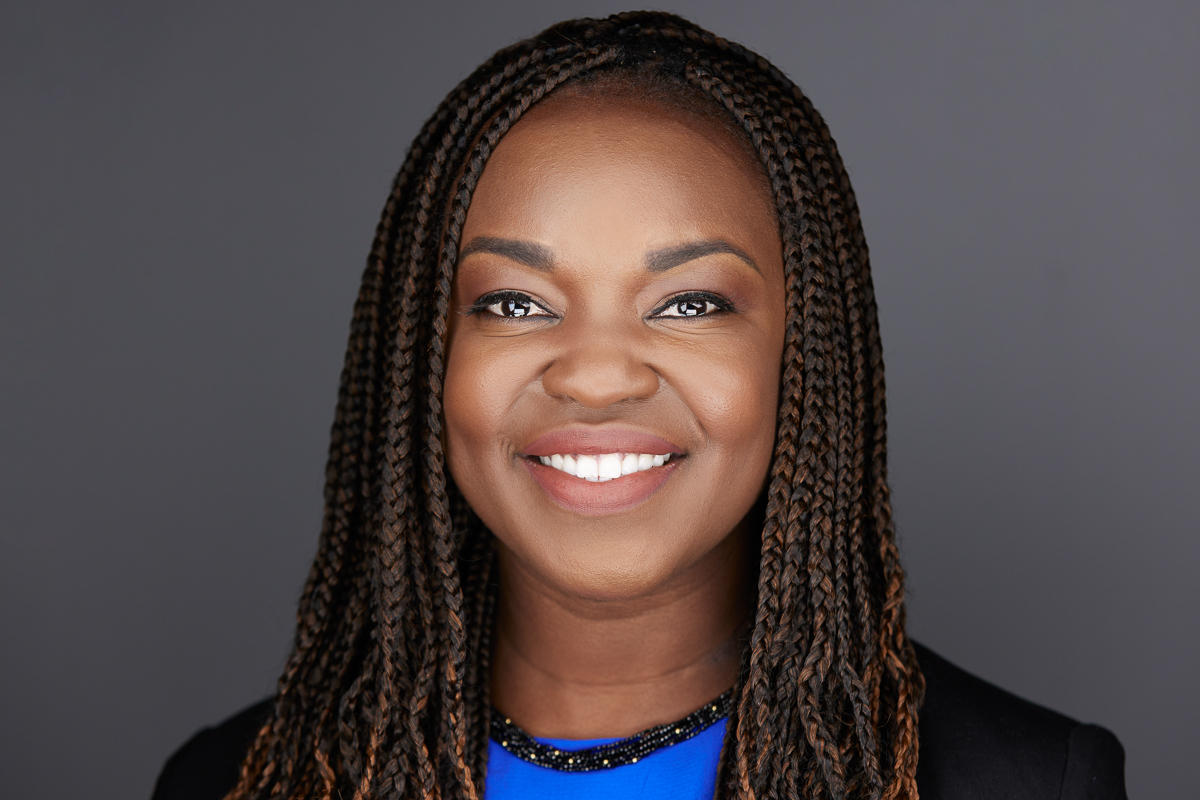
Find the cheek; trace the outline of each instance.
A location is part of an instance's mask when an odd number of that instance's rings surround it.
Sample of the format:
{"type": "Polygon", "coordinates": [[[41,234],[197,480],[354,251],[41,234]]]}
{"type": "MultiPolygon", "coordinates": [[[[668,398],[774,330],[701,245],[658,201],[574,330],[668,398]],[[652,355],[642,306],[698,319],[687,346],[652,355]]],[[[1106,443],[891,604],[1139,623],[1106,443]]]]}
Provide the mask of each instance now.
{"type": "Polygon", "coordinates": [[[495,442],[496,419],[498,415],[497,396],[489,376],[486,361],[469,347],[451,344],[444,383],[444,411],[448,467],[455,481],[474,506],[473,489],[480,481],[480,466],[485,463],[486,447],[495,442]]]}
{"type": "Polygon", "coordinates": [[[748,349],[745,345],[719,349],[710,348],[696,355],[683,373],[679,385],[684,399],[705,431],[708,442],[721,451],[723,470],[735,474],[737,482],[757,485],[766,475],[774,445],[780,375],[780,354],[773,344],[769,347],[748,349]]]}
{"type": "Polygon", "coordinates": [[[522,399],[537,378],[538,360],[519,347],[515,339],[481,337],[469,333],[451,340],[444,382],[443,405],[448,468],[451,476],[470,505],[485,520],[490,519],[490,513],[501,508],[500,499],[511,493],[513,479],[512,460],[523,443],[514,441],[514,432],[526,428],[528,412],[522,399]]]}

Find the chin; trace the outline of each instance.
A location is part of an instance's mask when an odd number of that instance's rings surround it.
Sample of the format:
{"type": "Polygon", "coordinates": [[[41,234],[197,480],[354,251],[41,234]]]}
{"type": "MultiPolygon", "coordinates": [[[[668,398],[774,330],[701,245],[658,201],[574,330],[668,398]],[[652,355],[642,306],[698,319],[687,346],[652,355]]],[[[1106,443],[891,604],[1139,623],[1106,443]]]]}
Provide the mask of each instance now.
{"type": "Polygon", "coordinates": [[[630,547],[623,553],[610,545],[603,548],[604,552],[598,553],[590,550],[576,553],[572,557],[552,556],[534,566],[546,581],[565,596],[589,602],[622,603],[652,596],[670,586],[674,580],[689,570],[694,560],[679,552],[654,552],[643,547],[630,547]]]}

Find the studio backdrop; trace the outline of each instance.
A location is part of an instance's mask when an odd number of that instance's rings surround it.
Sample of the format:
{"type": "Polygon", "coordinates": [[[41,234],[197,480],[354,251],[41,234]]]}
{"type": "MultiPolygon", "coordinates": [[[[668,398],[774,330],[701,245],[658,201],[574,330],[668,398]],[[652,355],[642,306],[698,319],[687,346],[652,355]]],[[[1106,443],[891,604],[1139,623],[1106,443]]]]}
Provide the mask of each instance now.
{"type": "MultiPolygon", "coordinates": [[[[492,51],[564,18],[625,10],[612,2],[8,3],[0,27],[0,794],[30,799],[147,797],[163,759],[191,734],[270,694],[289,647],[294,609],[319,532],[325,452],[351,307],[380,208],[410,140],[444,94],[492,51]]],[[[1186,0],[1128,2],[677,2],[669,8],[764,54],[796,79],[830,123],[857,191],[874,268],[889,386],[891,475],[914,637],[966,668],[1029,699],[1110,728],[1124,741],[1131,797],[1191,797],[1200,700],[1200,541],[1196,535],[1200,314],[1195,234],[1200,214],[1200,5],[1186,0]]]]}

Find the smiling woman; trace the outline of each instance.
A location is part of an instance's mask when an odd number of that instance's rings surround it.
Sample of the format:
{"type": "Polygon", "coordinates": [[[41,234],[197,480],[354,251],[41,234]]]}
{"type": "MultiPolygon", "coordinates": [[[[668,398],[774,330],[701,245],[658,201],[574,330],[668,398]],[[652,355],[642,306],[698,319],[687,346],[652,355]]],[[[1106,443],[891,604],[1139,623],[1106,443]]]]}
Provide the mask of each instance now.
{"type": "MultiPolygon", "coordinates": [[[[449,469],[469,504],[499,541],[502,564],[512,555],[557,590],[616,598],[661,591],[736,529],[764,488],[773,443],[785,319],[782,252],[765,176],[711,121],[638,101],[609,86],[583,94],[564,89],[529,112],[501,141],[480,178],[463,229],[446,375],[445,410],[449,469]],[[520,255],[537,251],[536,262],[520,255]]],[[[671,720],[703,704],[711,695],[687,698],[671,720]]]]}
{"type": "Polygon", "coordinates": [[[1026,703],[964,673],[908,641],[887,484],[882,358],[866,248],[852,190],[828,129],[802,93],[764,59],[667,14],[637,13],[562,24],[498,54],[451,93],[414,144],[384,212],[357,303],[331,447],[323,538],[300,608],[296,645],[274,698],[191,740],[165,767],[155,796],[228,798],[730,797],[747,798],[1122,797],[1121,749],[1111,734],[1026,703]]]}
{"type": "Polygon", "coordinates": [[[745,633],[752,610],[752,576],[745,568],[752,540],[743,522],[764,489],[773,446],[785,321],[782,249],[765,174],[709,119],[643,100],[629,79],[558,92],[525,115],[501,141],[482,173],[465,220],[455,285],[445,392],[447,463],[456,484],[496,541],[503,590],[493,657],[492,703],[528,731],[556,738],[585,739],[627,735],[686,716],[734,684],[741,664],[734,640],[745,633]],[[647,632],[656,631],[656,648],[645,647],[647,632]]]}

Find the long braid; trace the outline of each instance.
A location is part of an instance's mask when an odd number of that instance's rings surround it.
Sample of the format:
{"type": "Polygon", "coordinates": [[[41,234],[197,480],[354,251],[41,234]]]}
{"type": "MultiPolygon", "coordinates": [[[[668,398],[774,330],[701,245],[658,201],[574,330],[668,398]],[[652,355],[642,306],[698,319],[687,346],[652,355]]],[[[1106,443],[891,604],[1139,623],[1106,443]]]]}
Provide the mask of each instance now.
{"type": "MultiPolygon", "coordinates": [[[[822,205],[831,210],[830,219],[843,268],[845,315],[849,328],[850,356],[853,381],[852,428],[854,435],[849,454],[851,479],[838,490],[847,494],[849,507],[853,510],[869,477],[862,475],[865,443],[872,438],[869,423],[882,433],[882,366],[873,297],[865,301],[863,287],[870,293],[870,276],[854,198],[827,129],[808,101],[797,90],[793,93],[804,101],[798,104],[770,103],[783,117],[796,119],[810,134],[810,140],[825,143],[831,158],[812,158],[822,192],[822,205]],[[864,337],[872,353],[873,385],[868,385],[865,378],[864,337]],[[830,190],[829,162],[836,164],[834,175],[839,192],[830,190]],[[868,414],[873,394],[879,401],[868,414]],[[864,336],[863,319],[871,326],[864,336]]],[[[861,681],[850,668],[848,660],[842,660],[842,670],[847,691],[857,695],[861,684],[870,692],[870,720],[859,714],[856,721],[865,752],[873,759],[872,730],[878,723],[878,673],[881,667],[874,655],[875,638],[880,632],[867,599],[867,563],[859,530],[864,515],[854,512],[850,517],[851,529],[846,539],[852,552],[854,596],[857,607],[857,637],[865,664],[861,681]]],[[[888,793],[916,793],[912,778],[916,761],[915,714],[921,691],[921,680],[910,645],[904,638],[893,642],[903,661],[902,677],[907,679],[905,714],[900,715],[908,767],[900,769],[888,793]]],[[[869,526],[883,534],[879,539],[889,580],[889,601],[884,605],[902,612],[902,580],[890,527],[890,510],[886,495],[886,478],[880,469],[875,469],[876,489],[882,488],[875,510],[887,514],[887,523],[869,526]]],[[[873,461],[881,466],[884,444],[881,437],[874,444],[873,461]]],[[[902,631],[902,618],[889,628],[902,631]]],[[[868,776],[877,771],[868,764],[868,776]]]]}
{"type": "MultiPolygon", "coordinates": [[[[796,556],[803,543],[795,542],[785,571],[784,616],[779,625],[785,630],[794,628],[787,614],[795,605],[788,596],[787,587],[801,584],[799,569],[804,569],[818,604],[817,636],[807,653],[802,671],[808,677],[808,691],[803,694],[801,702],[806,722],[806,736],[817,752],[827,781],[836,793],[841,793],[845,780],[841,754],[849,748],[837,744],[839,714],[818,712],[815,699],[830,696],[821,685],[833,659],[830,641],[840,638],[838,616],[844,616],[844,602],[832,608],[830,603],[841,596],[830,576],[831,560],[837,563],[836,571],[844,576],[844,559],[829,556],[830,536],[817,537],[816,546],[810,550],[807,563],[798,564],[796,556]]],[[[823,428],[838,432],[838,447],[832,448],[826,440],[823,447],[826,454],[820,476],[808,476],[822,485],[819,500],[811,496],[801,499],[800,507],[810,509],[810,527],[816,531],[845,527],[840,521],[845,519],[845,431],[848,426],[837,424],[835,415],[846,416],[846,394],[844,376],[844,359],[838,358],[835,340],[832,357],[809,354],[801,358],[802,363],[828,366],[831,361],[837,389],[836,409],[806,412],[806,432],[811,436],[823,428]]],[[[810,271],[805,288],[791,293],[792,298],[802,297],[800,314],[811,325],[822,325],[813,312],[813,296],[820,293],[822,280],[813,281],[819,273],[810,271]]],[[[798,688],[789,681],[778,687],[779,708],[790,709],[798,688]]],[[[799,195],[799,206],[807,210],[820,207],[810,201],[811,189],[793,181],[791,196],[799,195]]],[[[740,122],[746,116],[738,111],[736,98],[726,84],[718,84],[725,104],[740,122]]],[[[776,662],[794,660],[799,642],[791,641],[789,650],[776,657],[776,662]]],[[[838,327],[842,310],[836,304],[829,309],[832,319],[824,324],[838,327]]],[[[824,227],[824,220],[801,219],[801,228],[824,227]]],[[[800,239],[812,243],[829,237],[801,234],[800,239]]],[[[753,126],[750,130],[755,144],[761,146],[761,138],[753,126]]],[[[768,172],[774,180],[777,173],[768,159],[768,172]]],[[[787,231],[788,219],[784,216],[784,239],[791,239],[787,231]]],[[[824,260],[809,256],[809,264],[819,264],[824,260]]],[[[790,765],[795,759],[782,758],[784,765],[790,765]]],[[[815,382],[811,375],[822,370],[811,370],[809,382],[815,382]]],[[[713,86],[717,82],[711,78],[704,83],[713,86]]],[[[776,185],[776,196],[785,196],[776,185]]],[[[808,341],[816,339],[809,330],[808,341]]],[[[810,395],[823,396],[820,391],[810,395]]]]}
{"type": "Polygon", "coordinates": [[[916,717],[924,685],[904,629],[903,588],[887,489],[883,363],[866,246],[852,189],[828,128],[799,89],[761,57],[669,14],[638,12],[603,19],[570,21],[499,52],[452,91],[413,143],[381,217],[356,306],[330,447],[322,538],[299,608],[296,640],[270,717],[247,754],[233,798],[479,798],[486,773],[490,647],[497,592],[492,539],[446,475],[442,414],[446,329],[459,238],[476,183],[500,139],[532,105],[561,85],[610,77],[635,89],[655,83],[704,98],[750,146],[771,185],[783,247],[787,311],[776,446],[766,492],[755,619],[723,748],[718,795],[747,798],[916,798],[916,717]]]}
{"type": "MultiPolygon", "coordinates": [[[[813,165],[822,207],[829,209],[828,219],[842,269],[841,306],[834,307],[838,325],[848,325],[849,354],[839,348],[839,371],[850,369],[850,376],[839,376],[838,389],[840,455],[838,489],[840,527],[848,526],[847,536],[838,537],[837,564],[839,583],[835,591],[839,606],[838,620],[839,671],[847,694],[855,697],[855,724],[862,752],[866,756],[865,773],[873,795],[878,791],[878,764],[874,754],[874,729],[879,718],[867,689],[870,679],[856,670],[851,641],[855,628],[865,632],[872,628],[873,613],[866,595],[865,566],[860,545],[862,517],[861,510],[864,429],[863,344],[859,265],[865,266],[865,261],[857,262],[851,249],[852,237],[847,230],[844,206],[838,191],[837,173],[844,177],[844,170],[836,170],[820,145],[834,147],[827,130],[811,105],[804,106],[808,115],[796,114],[794,105],[777,102],[771,104],[793,120],[793,124],[807,135],[809,160],[813,165]],[[852,591],[846,586],[847,549],[852,550],[854,586],[852,591]],[[850,619],[851,598],[858,606],[856,620],[850,619]],[[869,708],[869,716],[861,712],[869,708]]],[[[859,635],[857,639],[864,652],[859,664],[870,665],[872,650],[870,637],[859,635]]]]}
{"type": "MultiPolygon", "coordinates": [[[[807,634],[809,629],[793,625],[795,611],[803,605],[798,595],[808,593],[799,565],[805,557],[804,541],[786,537],[790,517],[798,512],[790,491],[796,480],[794,467],[804,425],[798,407],[782,407],[781,429],[765,529],[760,586],[760,606],[756,629],[764,636],[752,649],[750,674],[754,690],[743,694],[738,743],[765,741],[784,745],[763,747],[751,773],[743,751],[744,786],[757,796],[770,795],[772,779],[783,777],[783,782],[794,785],[797,780],[793,741],[799,716],[798,655],[808,644],[790,633],[807,634]],[[773,677],[767,664],[777,665],[773,677]],[[768,711],[778,709],[773,718],[768,711]]],[[[781,232],[785,245],[784,257],[789,306],[796,304],[803,295],[799,248],[789,245],[800,240],[790,209],[796,206],[787,177],[786,154],[778,152],[783,146],[746,111],[747,103],[726,83],[715,79],[710,67],[696,73],[703,87],[717,94],[734,117],[746,127],[755,146],[765,153],[764,163],[775,195],[780,203],[781,232]]],[[[784,395],[804,396],[804,358],[798,346],[804,337],[789,336],[785,354],[784,395]]],[[[789,313],[789,330],[800,314],[789,313]]]]}

